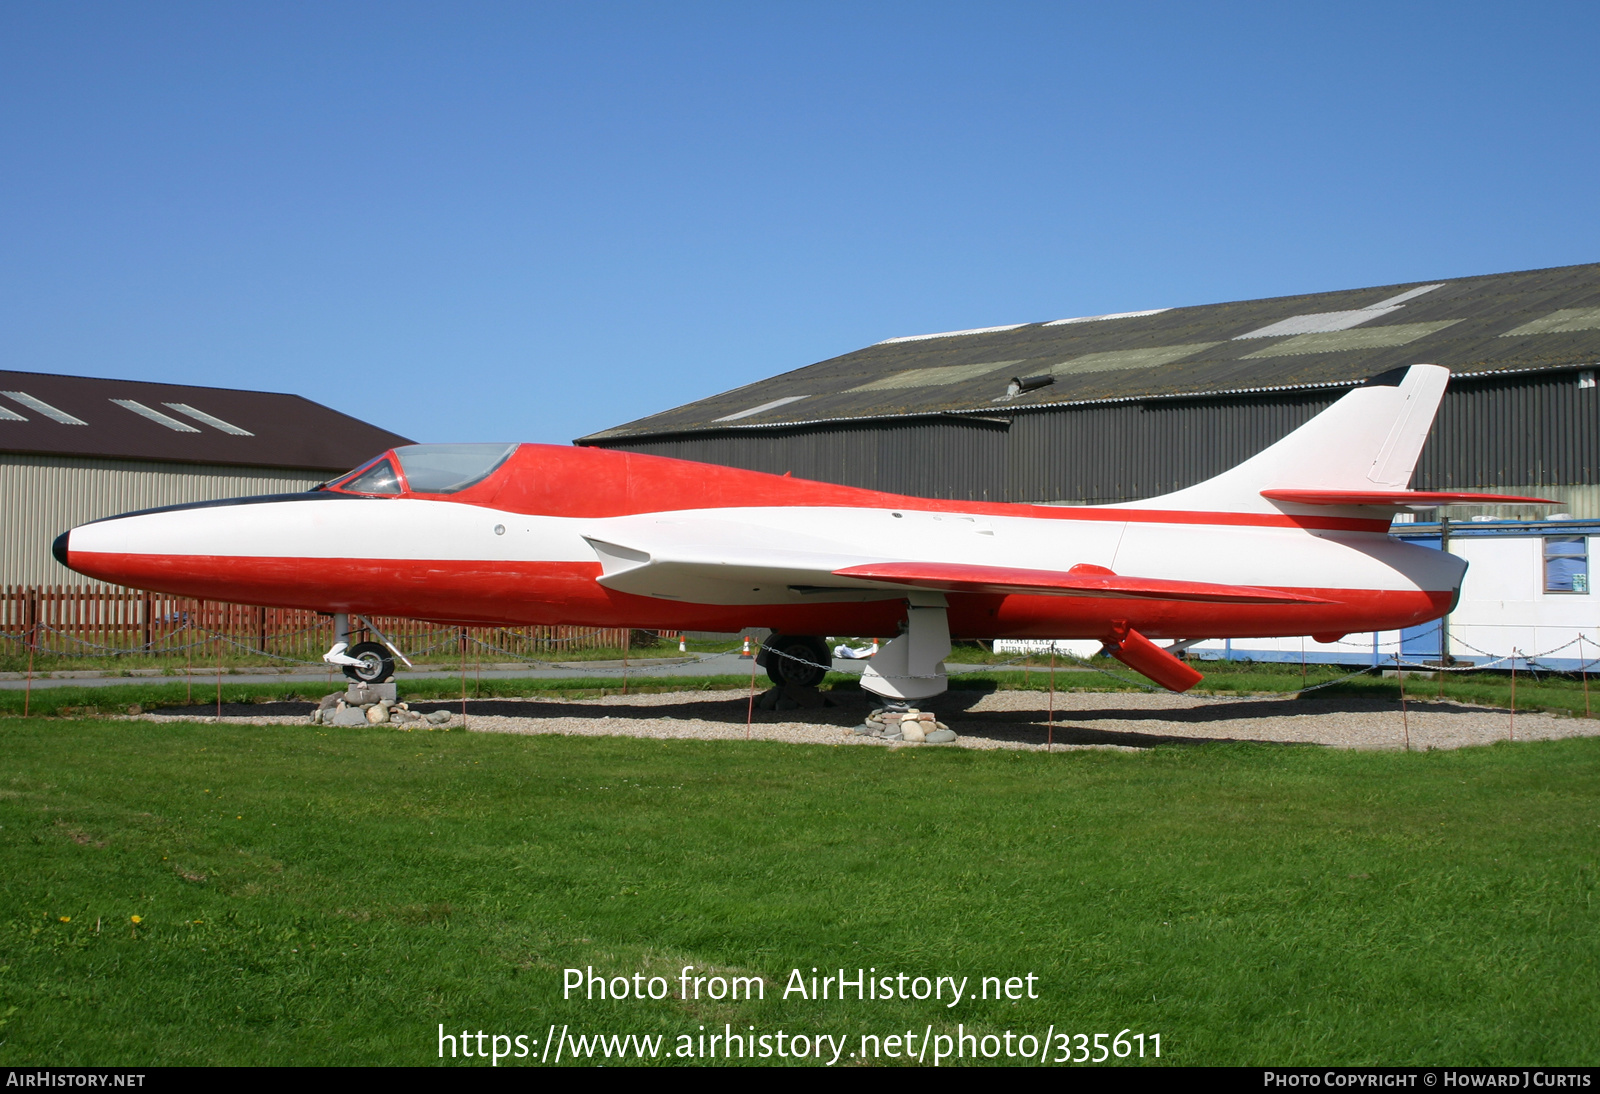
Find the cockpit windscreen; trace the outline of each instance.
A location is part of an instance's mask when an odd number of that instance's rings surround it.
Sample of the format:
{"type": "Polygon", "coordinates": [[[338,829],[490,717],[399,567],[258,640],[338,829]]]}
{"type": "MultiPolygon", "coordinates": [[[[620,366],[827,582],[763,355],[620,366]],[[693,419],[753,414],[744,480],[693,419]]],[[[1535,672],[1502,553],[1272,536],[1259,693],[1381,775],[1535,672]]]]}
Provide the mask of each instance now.
{"type": "Polygon", "coordinates": [[[338,489],[352,493],[382,495],[397,495],[402,492],[400,483],[390,460],[381,457],[360,468],[346,481],[339,484],[338,489]]]}
{"type": "Polygon", "coordinates": [[[484,479],[500,466],[517,448],[516,444],[471,443],[404,446],[396,449],[408,487],[413,493],[448,494],[462,490],[484,479]]]}

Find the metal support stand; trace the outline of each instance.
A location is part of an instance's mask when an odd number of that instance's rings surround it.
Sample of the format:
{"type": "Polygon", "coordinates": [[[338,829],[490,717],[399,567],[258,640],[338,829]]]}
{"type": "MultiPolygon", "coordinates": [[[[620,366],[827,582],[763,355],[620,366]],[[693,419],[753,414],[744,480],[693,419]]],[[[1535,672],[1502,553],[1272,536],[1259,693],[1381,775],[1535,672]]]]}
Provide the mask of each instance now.
{"type": "Polygon", "coordinates": [[[944,660],[951,648],[944,595],[920,592],[911,593],[908,604],[906,631],[882,646],[878,653],[871,659],[862,675],[861,687],[886,699],[906,701],[924,699],[946,692],[948,685],[944,660]]]}

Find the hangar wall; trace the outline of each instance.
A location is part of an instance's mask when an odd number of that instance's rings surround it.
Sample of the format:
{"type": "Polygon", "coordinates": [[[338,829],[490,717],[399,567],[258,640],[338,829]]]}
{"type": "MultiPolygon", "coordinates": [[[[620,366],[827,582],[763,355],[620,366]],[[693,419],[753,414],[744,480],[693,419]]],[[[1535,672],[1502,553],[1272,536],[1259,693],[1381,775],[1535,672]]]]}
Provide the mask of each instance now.
{"type": "Polygon", "coordinates": [[[51,542],[62,532],[90,520],[145,508],[258,494],[281,493],[308,489],[328,477],[308,472],[166,462],[0,453],[0,541],[8,546],[0,555],[0,585],[83,584],[89,580],[59,565],[50,554],[51,542]]]}
{"type": "MultiPolygon", "coordinates": [[[[986,416],[948,414],[590,441],[608,447],[930,497],[995,501],[1104,503],[1139,500],[1195,484],[1250,457],[1316,415],[1347,388],[1206,398],[1154,399],[1023,410],[986,416]]],[[[1540,373],[1456,378],[1447,393],[1412,482],[1417,489],[1482,489],[1489,492],[1534,492],[1556,499],[1578,518],[1600,518],[1600,395],[1590,373],[1564,368],[1540,373]]],[[[1500,510],[1502,516],[1535,519],[1546,512],[1500,510]]],[[[1452,515],[1468,518],[1477,510],[1457,506],[1452,515]]]]}

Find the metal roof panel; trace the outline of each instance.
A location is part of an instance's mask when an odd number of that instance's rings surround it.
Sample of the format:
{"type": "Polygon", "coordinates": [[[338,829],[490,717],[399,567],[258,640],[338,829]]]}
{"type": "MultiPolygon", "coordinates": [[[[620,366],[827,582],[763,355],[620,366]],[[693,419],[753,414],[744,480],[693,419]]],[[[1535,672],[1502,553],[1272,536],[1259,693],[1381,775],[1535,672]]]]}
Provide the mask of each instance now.
{"type": "Polygon", "coordinates": [[[0,408],[0,452],[165,461],[334,472],[346,470],[391,447],[412,443],[403,437],[296,395],[161,383],[0,371],[0,408]],[[155,408],[164,406],[191,419],[192,425],[155,408]]]}
{"type": "Polygon", "coordinates": [[[955,336],[883,342],[587,436],[577,443],[604,443],[645,437],[912,415],[990,413],[1011,377],[1051,373],[1056,383],[1019,396],[1005,411],[1036,407],[1345,385],[1402,365],[1424,362],[1443,364],[1459,374],[1515,372],[1592,364],[1600,360],[1600,302],[1600,268],[1595,264],[1120,314],[1112,321],[1033,323],[984,329],[955,336]],[[1258,336],[1275,325],[1359,312],[1372,317],[1334,329],[1313,324],[1271,336],[1258,336]],[[910,372],[952,380],[941,383],[904,384],[895,379],[910,372]],[[980,368],[1006,360],[1007,368],[980,368]]]}

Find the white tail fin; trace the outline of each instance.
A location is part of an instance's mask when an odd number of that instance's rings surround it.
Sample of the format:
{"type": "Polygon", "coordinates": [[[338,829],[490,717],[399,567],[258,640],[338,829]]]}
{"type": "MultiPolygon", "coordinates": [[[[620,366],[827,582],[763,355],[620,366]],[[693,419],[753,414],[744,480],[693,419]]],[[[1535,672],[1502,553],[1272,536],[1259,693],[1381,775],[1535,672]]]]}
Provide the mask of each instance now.
{"type": "Polygon", "coordinates": [[[1446,367],[1420,363],[1381,374],[1352,391],[1295,431],[1238,466],[1200,484],[1164,496],[1127,504],[1120,507],[1235,512],[1276,512],[1282,509],[1260,495],[1265,489],[1405,490],[1451,375],[1446,367]]]}

